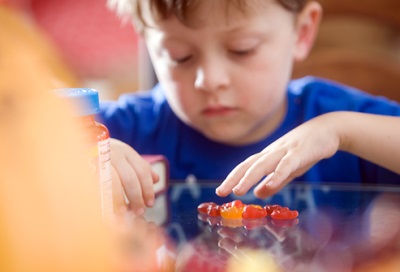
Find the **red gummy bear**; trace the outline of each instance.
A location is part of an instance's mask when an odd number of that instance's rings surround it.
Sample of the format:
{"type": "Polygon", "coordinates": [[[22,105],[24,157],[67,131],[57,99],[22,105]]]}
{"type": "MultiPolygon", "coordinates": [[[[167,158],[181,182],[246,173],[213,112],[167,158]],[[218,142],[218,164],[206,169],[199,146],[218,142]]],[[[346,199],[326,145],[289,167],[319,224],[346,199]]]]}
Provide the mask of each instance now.
{"type": "Polygon", "coordinates": [[[266,209],[265,209],[259,205],[255,205],[251,204],[252,205],[246,205],[243,210],[242,217],[244,219],[253,219],[262,218],[267,216],[267,212],[266,209]]]}
{"type": "Polygon", "coordinates": [[[294,210],[293,211],[286,207],[284,207],[280,209],[279,208],[274,210],[271,214],[271,217],[275,219],[293,219],[297,218],[299,214],[298,211],[294,210]]]}
{"type": "Polygon", "coordinates": [[[207,213],[209,206],[216,205],[214,202],[205,202],[200,204],[199,204],[197,208],[198,212],[203,213],[207,213]]]}
{"type": "Polygon", "coordinates": [[[209,207],[208,210],[207,214],[210,216],[216,217],[214,216],[218,216],[222,215],[220,213],[221,210],[219,205],[213,205],[209,207]]]}
{"type": "Polygon", "coordinates": [[[282,206],[276,204],[272,205],[268,205],[264,206],[265,211],[266,209],[267,215],[271,215],[273,211],[274,211],[278,209],[282,209],[282,206]]]}
{"type": "Polygon", "coordinates": [[[197,208],[198,212],[208,214],[206,215],[213,216],[220,216],[220,206],[213,202],[206,202],[199,204],[197,208]]]}

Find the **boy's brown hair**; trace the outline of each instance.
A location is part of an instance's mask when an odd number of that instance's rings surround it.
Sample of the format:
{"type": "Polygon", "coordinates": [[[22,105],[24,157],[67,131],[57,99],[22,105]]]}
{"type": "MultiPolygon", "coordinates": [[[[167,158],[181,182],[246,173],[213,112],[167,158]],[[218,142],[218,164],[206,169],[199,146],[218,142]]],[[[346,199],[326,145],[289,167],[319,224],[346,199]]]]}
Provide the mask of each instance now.
{"type": "MultiPolygon", "coordinates": [[[[174,14],[181,22],[186,23],[190,13],[195,10],[197,5],[203,0],[148,0],[147,2],[150,7],[152,12],[160,19],[165,19],[174,14]]],[[[147,26],[147,24],[142,14],[142,10],[143,0],[108,0],[108,6],[115,11],[122,17],[134,19],[136,30],[140,32],[147,26]]],[[[300,12],[304,7],[307,1],[308,0],[274,0],[279,3],[286,9],[295,13],[300,12]]],[[[233,5],[244,12],[248,6],[248,0],[224,0],[226,5],[233,5]]],[[[260,3],[264,2],[261,0],[260,3]]]]}

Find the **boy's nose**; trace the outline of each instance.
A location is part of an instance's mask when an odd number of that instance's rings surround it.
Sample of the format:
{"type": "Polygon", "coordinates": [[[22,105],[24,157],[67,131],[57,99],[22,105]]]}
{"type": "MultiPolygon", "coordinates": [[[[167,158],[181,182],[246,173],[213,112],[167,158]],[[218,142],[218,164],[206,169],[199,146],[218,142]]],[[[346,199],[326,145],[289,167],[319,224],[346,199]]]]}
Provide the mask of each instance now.
{"type": "Polygon", "coordinates": [[[214,62],[212,63],[205,63],[198,67],[197,72],[196,70],[195,88],[204,91],[215,91],[220,90],[226,88],[229,84],[229,78],[228,71],[223,65],[219,64],[219,65],[214,62]]]}

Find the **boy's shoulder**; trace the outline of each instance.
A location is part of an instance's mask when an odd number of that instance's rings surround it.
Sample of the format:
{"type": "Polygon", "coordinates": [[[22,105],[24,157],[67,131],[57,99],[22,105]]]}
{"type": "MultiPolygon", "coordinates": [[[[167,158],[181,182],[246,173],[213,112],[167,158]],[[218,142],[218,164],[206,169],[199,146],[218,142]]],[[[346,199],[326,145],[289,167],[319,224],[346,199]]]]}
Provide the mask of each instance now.
{"type": "Polygon", "coordinates": [[[291,80],[288,86],[288,92],[289,100],[293,102],[292,106],[296,105],[320,113],[342,110],[349,111],[369,112],[374,113],[385,113],[397,115],[400,111],[400,104],[385,97],[377,96],[371,94],[347,85],[327,79],[311,76],[307,76],[307,77],[291,80]]]}
{"type": "Polygon", "coordinates": [[[312,76],[307,76],[305,77],[291,80],[289,84],[289,89],[288,87],[289,92],[295,95],[302,95],[310,93],[318,92],[320,94],[327,93],[325,94],[334,93],[338,94],[342,93],[346,93],[354,95],[369,95],[362,91],[350,86],[331,80],[323,78],[312,76]]]}

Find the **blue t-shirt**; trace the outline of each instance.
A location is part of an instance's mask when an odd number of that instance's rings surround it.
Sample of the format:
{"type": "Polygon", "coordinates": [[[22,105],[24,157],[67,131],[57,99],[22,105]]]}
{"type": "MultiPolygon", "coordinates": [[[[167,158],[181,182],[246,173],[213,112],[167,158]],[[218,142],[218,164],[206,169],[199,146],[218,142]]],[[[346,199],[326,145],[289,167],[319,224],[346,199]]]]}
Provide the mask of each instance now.
{"type": "MultiPolygon", "coordinates": [[[[172,180],[184,179],[189,175],[194,175],[197,179],[206,180],[223,180],[233,168],[248,157],[261,151],[268,145],[286,133],[304,122],[324,113],[336,111],[352,111],[396,116],[400,116],[400,104],[382,97],[373,96],[352,88],[329,81],[313,77],[306,77],[301,79],[293,80],[289,83],[287,93],[288,109],[285,119],[275,131],[259,142],[242,146],[232,146],[212,141],[179,120],[173,112],[167,102],[161,86],[157,85],[150,91],[122,95],[117,101],[101,101],[101,113],[97,118],[109,128],[111,137],[121,140],[132,146],[139,154],[162,154],[170,161],[170,176],[172,180]]],[[[397,174],[345,152],[337,152],[333,157],[320,161],[307,172],[295,180],[310,182],[335,182],[400,183],[400,175],[397,174]]]]}

